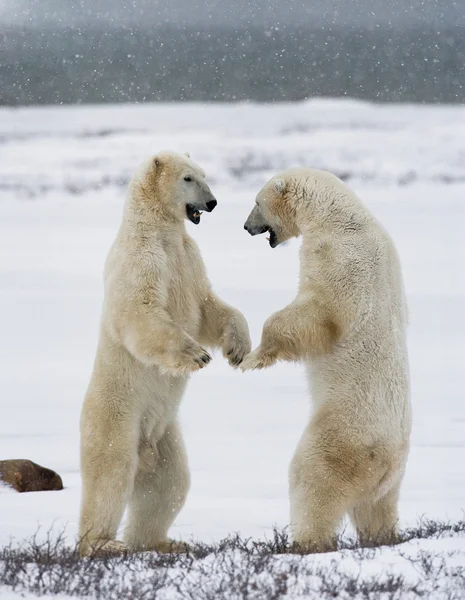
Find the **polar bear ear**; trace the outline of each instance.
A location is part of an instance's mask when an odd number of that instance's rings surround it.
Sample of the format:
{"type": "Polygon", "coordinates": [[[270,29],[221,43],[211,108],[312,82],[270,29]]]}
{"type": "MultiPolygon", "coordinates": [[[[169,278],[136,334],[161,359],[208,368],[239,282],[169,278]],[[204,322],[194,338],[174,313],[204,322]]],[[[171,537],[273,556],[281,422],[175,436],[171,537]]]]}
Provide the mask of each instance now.
{"type": "Polygon", "coordinates": [[[274,182],[275,191],[280,194],[284,193],[284,192],[286,188],[286,184],[284,180],[282,179],[276,179],[274,182]]]}
{"type": "Polygon", "coordinates": [[[185,152],[184,155],[189,158],[190,158],[190,153],[189,152],[185,152]]]}

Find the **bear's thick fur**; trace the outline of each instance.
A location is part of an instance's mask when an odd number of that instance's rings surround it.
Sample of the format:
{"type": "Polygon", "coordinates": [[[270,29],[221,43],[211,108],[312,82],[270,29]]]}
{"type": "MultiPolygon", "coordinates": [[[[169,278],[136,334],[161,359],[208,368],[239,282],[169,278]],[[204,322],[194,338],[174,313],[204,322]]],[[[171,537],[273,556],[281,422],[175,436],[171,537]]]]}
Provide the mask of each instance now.
{"type": "Polygon", "coordinates": [[[186,155],[164,152],[147,161],[134,176],[129,186],[122,224],[106,261],[104,301],[96,360],[81,415],[81,464],[83,488],[80,527],[80,551],[83,556],[97,553],[110,554],[126,550],[155,550],[183,549],[167,540],[167,532],[185,501],[189,486],[189,475],[186,455],[177,415],[182,396],[190,373],[204,367],[211,359],[205,347],[220,347],[232,365],[237,365],[250,350],[250,338],[246,321],[240,312],[227,305],[212,292],[197,245],[185,230],[185,218],[198,224],[202,210],[212,211],[216,202],[205,180],[205,173],[186,155]],[[123,544],[115,539],[126,506],[128,506],[128,523],[123,544]]]}
{"type": "Polygon", "coordinates": [[[259,347],[244,359],[241,368],[245,370],[268,367],[279,360],[303,360],[307,366],[313,407],[313,415],[301,438],[290,466],[291,529],[296,543],[308,551],[327,551],[335,548],[337,527],[345,514],[349,514],[363,543],[383,543],[395,539],[399,490],[408,456],[411,421],[408,356],[406,340],[407,310],[398,255],[390,237],[353,192],[332,174],[317,170],[300,168],[288,170],[270,180],[258,194],[257,202],[244,227],[253,235],[268,231],[272,248],[292,237],[303,235],[300,253],[300,283],[296,299],[265,322],[259,347]]]}

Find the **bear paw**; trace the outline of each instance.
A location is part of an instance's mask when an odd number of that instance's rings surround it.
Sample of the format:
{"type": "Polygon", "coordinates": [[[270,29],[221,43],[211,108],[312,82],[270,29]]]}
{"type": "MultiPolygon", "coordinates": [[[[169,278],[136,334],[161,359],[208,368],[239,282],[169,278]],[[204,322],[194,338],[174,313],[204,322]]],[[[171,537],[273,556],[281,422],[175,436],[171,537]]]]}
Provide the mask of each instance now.
{"type": "Polygon", "coordinates": [[[249,354],[251,349],[251,344],[249,336],[241,336],[235,329],[227,332],[223,346],[223,354],[231,366],[236,367],[241,364],[245,356],[249,354]]]}
{"type": "Polygon", "coordinates": [[[168,373],[174,375],[183,376],[203,368],[211,361],[211,355],[194,340],[188,340],[180,351],[164,362],[162,369],[168,373]]]}
{"type": "Polygon", "coordinates": [[[290,548],[290,552],[294,554],[302,554],[300,555],[309,554],[326,553],[338,551],[337,542],[336,538],[331,540],[320,541],[304,540],[298,541],[294,541],[290,548]]]}
{"type": "Polygon", "coordinates": [[[195,371],[204,368],[211,360],[211,356],[207,351],[194,341],[191,343],[187,343],[182,352],[179,368],[189,371],[195,371]]]}
{"type": "Polygon", "coordinates": [[[246,356],[240,365],[240,367],[243,372],[251,370],[254,370],[266,368],[270,366],[276,362],[276,355],[264,352],[258,349],[246,356]]]}
{"type": "Polygon", "coordinates": [[[116,540],[102,540],[92,543],[89,542],[81,545],[80,552],[81,557],[90,556],[96,558],[106,558],[119,556],[128,552],[129,552],[129,548],[123,542],[116,540]]]}
{"type": "Polygon", "coordinates": [[[183,554],[187,553],[192,549],[187,543],[170,539],[160,542],[156,543],[156,551],[160,553],[164,553],[183,554]]]}

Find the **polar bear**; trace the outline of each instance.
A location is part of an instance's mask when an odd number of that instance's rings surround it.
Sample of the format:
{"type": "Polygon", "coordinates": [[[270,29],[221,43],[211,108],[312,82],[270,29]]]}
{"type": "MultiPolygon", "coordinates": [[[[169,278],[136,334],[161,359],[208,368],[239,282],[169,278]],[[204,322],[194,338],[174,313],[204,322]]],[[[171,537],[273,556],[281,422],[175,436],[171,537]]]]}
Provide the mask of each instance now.
{"type": "Polygon", "coordinates": [[[81,465],[83,486],[80,527],[80,555],[117,553],[126,550],[183,550],[167,539],[167,531],[185,502],[189,486],[188,465],[177,413],[190,374],[206,366],[211,359],[206,347],[220,347],[231,365],[237,366],[251,348],[247,322],[239,311],[229,306],[213,293],[197,245],[185,230],[185,218],[198,225],[203,211],[211,212],[217,203],[205,181],[205,172],[186,155],[162,152],[142,165],[130,181],[122,223],[106,261],[104,299],[97,353],[81,416],[81,465]],[[128,505],[128,521],[124,542],[115,540],[118,526],[128,505]]]}
{"type": "Polygon", "coordinates": [[[309,552],[328,551],[336,548],[337,527],[346,513],[351,517],[362,543],[386,543],[395,540],[398,496],[408,454],[411,425],[408,358],[406,339],[407,313],[399,258],[391,238],[353,192],[332,174],[319,170],[298,168],[290,169],[271,179],[258,194],[255,205],[244,226],[251,236],[269,231],[269,244],[273,248],[292,237],[303,235],[300,253],[300,285],[294,301],[268,318],[264,325],[260,346],[241,363],[242,371],[265,368],[280,360],[305,362],[310,383],[313,414],[301,438],[289,469],[291,533],[298,546],[309,552]]]}

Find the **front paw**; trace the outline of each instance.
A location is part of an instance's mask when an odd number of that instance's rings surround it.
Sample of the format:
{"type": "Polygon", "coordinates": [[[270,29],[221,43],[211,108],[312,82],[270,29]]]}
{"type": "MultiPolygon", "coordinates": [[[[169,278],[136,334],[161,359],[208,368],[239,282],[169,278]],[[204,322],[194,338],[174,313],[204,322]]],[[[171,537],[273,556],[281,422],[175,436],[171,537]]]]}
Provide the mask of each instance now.
{"type": "Polygon", "coordinates": [[[225,340],[223,344],[223,354],[231,366],[236,367],[240,365],[246,355],[250,353],[251,349],[251,340],[248,332],[242,332],[233,326],[225,335],[225,340]]]}
{"type": "Polygon", "coordinates": [[[251,370],[255,370],[267,368],[276,362],[276,355],[270,352],[265,352],[259,348],[253,352],[252,352],[245,357],[240,366],[240,367],[243,372],[251,370]]]}
{"type": "Polygon", "coordinates": [[[181,369],[184,368],[189,371],[195,371],[204,368],[211,360],[210,354],[201,346],[193,340],[186,344],[181,353],[179,365],[181,369]]]}
{"type": "Polygon", "coordinates": [[[185,375],[203,368],[211,361],[211,356],[205,349],[192,339],[185,342],[184,346],[178,352],[173,354],[163,366],[164,370],[170,374],[180,376],[185,375]]]}

